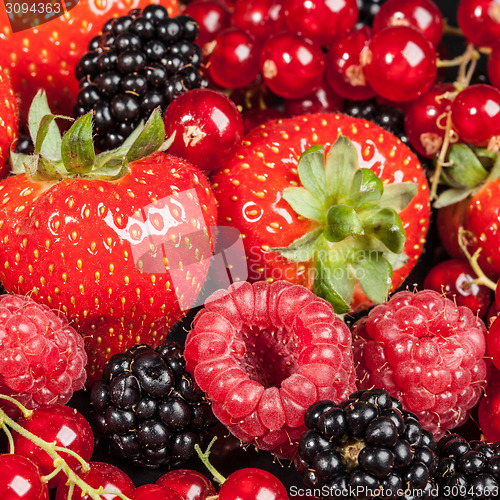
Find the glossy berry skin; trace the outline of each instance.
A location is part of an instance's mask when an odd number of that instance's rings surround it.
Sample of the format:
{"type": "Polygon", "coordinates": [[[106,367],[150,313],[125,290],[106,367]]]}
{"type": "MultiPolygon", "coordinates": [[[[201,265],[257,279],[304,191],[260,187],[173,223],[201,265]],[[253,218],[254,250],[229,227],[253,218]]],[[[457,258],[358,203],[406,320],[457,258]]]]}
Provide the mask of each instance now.
{"type": "Polygon", "coordinates": [[[416,293],[405,291],[394,294],[387,303],[373,308],[368,315],[357,322],[353,328],[354,359],[357,364],[357,375],[360,388],[381,387],[402,402],[404,408],[415,413],[419,418],[423,428],[431,432],[438,438],[442,437],[446,430],[460,426],[467,418],[471,410],[478,402],[487,383],[489,360],[485,359],[486,349],[486,327],[469,308],[457,306],[451,300],[432,290],[423,290],[416,293]]]}
{"type": "Polygon", "coordinates": [[[166,111],[164,117],[166,138],[175,132],[176,136],[169,150],[172,154],[177,155],[191,162],[200,169],[209,171],[221,169],[243,137],[244,127],[241,115],[232,101],[220,92],[209,89],[195,89],[180,96],[172,102],[166,111]]]}
{"type": "Polygon", "coordinates": [[[489,288],[484,285],[480,285],[473,283],[476,275],[466,260],[452,259],[441,262],[433,267],[428,273],[424,282],[424,288],[431,289],[445,294],[447,298],[455,301],[458,306],[466,306],[479,316],[484,319],[491,302],[491,292],[489,288]]]}
{"type": "Polygon", "coordinates": [[[461,0],[458,5],[457,18],[459,26],[467,40],[475,45],[488,47],[493,45],[500,39],[500,5],[497,0],[461,0]]]}
{"type": "Polygon", "coordinates": [[[368,46],[369,41],[372,36],[372,30],[365,25],[360,28],[338,37],[327,53],[325,61],[325,72],[328,83],[335,92],[346,99],[355,100],[361,100],[370,99],[375,96],[375,92],[368,83],[364,74],[360,59],[360,55],[363,49],[368,46]]]}
{"type": "MultiPolygon", "coordinates": [[[[500,372],[497,368],[493,368],[491,374],[488,386],[487,391],[479,403],[478,412],[478,417],[481,430],[488,442],[500,442],[500,372]]],[[[495,336],[498,336],[498,330],[500,330],[500,321],[496,320],[497,324],[495,328],[495,336]]],[[[495,351],[500,353],[500,350],[495,351]]]]}
{"type": "Polygon", "coordinates": [[[207,68],[210,79],[219,86],[225,88],[239,88],[248,86],[255,80],[259,72],[259,45],[255,37],[248,32],[235,27],[230,27],[220,32],[214,40],[214,47],[208,60],[207,68]]]}
{"type": "Polygon", "coordinates": [[[405,130],[411,145],[419,153],[424,157],[431,158],[439,153],[443,141],[444,131],[444,126],[446,122],[446,114],[451,108],[451,99],[445,97],[445,92],[455,92],[453,85],[445,83],[438,83],[421,96],[409,103],[406,109],[404,123],[405,130]]]}
{"type": "Polygon", "coordinates": [[[2,493],[2,500],[48,500],[49,496],[47,484],[41,480],[41,472],[38,466],[28,458],[17,454],[2,454],[0,457],[0,468],[2,472],[0,475],[0,490],[2,493]]]}
{"type": "Polygon", "coordinates": [[[343,103],[343,98],[334,91],[332,89],[328,84],[324,78],[322,83],[316,90],[302,98],[298,99],[286,99],[284,103],[284,113],[289,117],[311,113],[328,112],[336,112],[341,111],[343,103]]]}
{"type": "Polygon", "coordinates": [[[476,84],[468,87],[460,92],[454,100],[451,109],[451,116],[454,127],[462,141],[473,145],[482,146],[486,146],[492,137],[500,135],[500,90],[490,85],[482,84],[476,84]]]}
{"type": "Polygon", "coordinates": [[[382,97],[395,102],[411,101],[427,91],[432,85],[436,76],[436,52],[431,42],[420,32],[414,28],[402,26],[385,28],[374,35],[370,42],[368,47],[362,55],[363,69],[368,82],[376,93],[382,97]]]}
{"type": "Polygon", "coordinates": [[[491,85],[500,90],[500,43],[496,43],[493,47],[492,51],[488,58],[487,67],[487,74],[491,85]]]}
{"type": "Polygon", "coordinates": [[[282,30],[285,26],[282,0],[246,0],[236,2],[232,17],[232,21],[235,26],[250,33],[259,40],[262,41],[269,36],[282,30]]]}
{"type": "Polygon", "coordinates": [[[9,149],[10,145],[17,135],[19,122],[18,111],[18,103],[9,77],[6,71],[0,68],[0,155],[0,178],[5,177],[9,172],[8,160],[9,156],[9,149]]]}
{"type": "Polygon", "coordinates": [[[145,484],[135,489],[131,500],[182,500],[182,497],[175,491],[163,486],[156,484],[145,484]]]}
{"type": "Polygon", "coordinates": [[[167,487],[175,491],[185,500],[203,500],[207,497],[216,495],[215,489],[212,483],[202,474],[196,471],[188,469],[176,469],[163,474],[156,482],[156,484],[162,486],[167,487]]]}
{"type": "Polygon", "coordinates": [[[222,485],[219,492],[219,500],[254,500],[258,498],[260,500],[288,500],[288,495],[285,487],[277,477],[265,470],[253,468],[244,468],[236,471],[231,474],[222,485]]]}
{"type": "Polygon", "coordinates": [[[500,317],[497,316],[490,327],[488,332],[487,341],[488,351],[491,356],[494,365],[500,370],[500,317]]]}
{"type": "MultiPolygon", "coordinates": [[[[24,428],[45,441],[68,449],[78,454],[86,461],[90,460],[94,449],[94,436],[89,423],[81,414],[68,406],[56,405],[40,407],[29,417],[22,417],[18,421],[24,428]]],[[[46,475],[52,472],[54,468],[52,458],[31,441],[20,434],[14,433],[15,452],[29,458],[40,467],[42,474],[46,475]]],[[[61,456],[65,459],[71,468],[76,469],[81,463],[71,455],[60,452],[61,456]]],[[[49,488],[56,487],[65,474],[61,472],[49,481],[49,488]]]]}
{"type": "Polygon", "coordinates": [[[231,21],[231,15],[225,3],[218,0],[201,0],[189,3],[184,9],[183,14],[191,17],[196,20],[199,26],[199,33],[196,42],[201,46],[213,40],[217,35],[221,31],[229,26],[231,21]]]}
{"type": "MultiPolygon", "coordinates": [[[[258,126],[272,120],[286,117],[285,113],[275,108],[267,108],[261,109],[257,108],[253,108],[242,112],[242,115],[244,123],[244,128],[245,134],[249,133],[253,129],[258,126]]],[[[298,101],[302,102],[302,100],[296,100],[298,101]]]]}
{"type": "Polygon", "coordinates": [[[260,69],[267,86],[278,96],[291,99],[304,97],[321,84],[324,71],[324,56],[320,46],[316,43],[298,34],[287,32],[282,32],[271,36],[265,42],[260,53],[260,69]]]}
{"type": "MultiPolygon", "coordinates": [[[[121,493],[131,499],[135,489],[134,482],[120,469],[112,464],[92,461],[94,462],[89,462],[90,468],[87,472],[75,471],[87,484],[96,489],[102,486],[104,490],[115,493],[121,493]]],[[[82,495],[82,490],[76,485],[73,491],[73,495],[69,495],[69,486],[61,481],[56,491],[55,500],[91,500],[89,494],[82,495]]],[[[106,495],[106,500],[120,500],[120,497],[111,493],[106,495]]]]}
{"type": "Polygon", "coordinates": [[[293,32],[300,33],[304,36],[309,38],[322,46],[327,46],[331,44],[337,35],[343,34],[349,32],[355,25],[358,19],[358,6],[356,0],[348,0],[340,2],[333,2],[325,0],[284,0],[285,19],[288,29],[293,32]]]}
{"type": "Polygon", "coordinates": [[[374,19],[373,26],[374,31],[377,32],[386,27],[401,25],[414,27],[423,33],[432,43],[436,48],[441,41],[443,30],[443,18],[440,10],[432,0],[387,0],[381,7],[374,19]]]}

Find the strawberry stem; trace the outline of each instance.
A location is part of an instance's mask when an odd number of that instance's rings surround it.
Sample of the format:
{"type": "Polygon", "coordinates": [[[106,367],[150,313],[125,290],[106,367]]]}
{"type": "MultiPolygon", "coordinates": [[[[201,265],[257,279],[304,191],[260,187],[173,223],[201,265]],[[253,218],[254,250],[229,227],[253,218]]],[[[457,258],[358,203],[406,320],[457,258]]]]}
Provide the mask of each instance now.
{"type": "MultiPolygon", "coordinates": [[[[8,416],[1,408],[0,410],[0,425],[9,437],[10,431],[9,427],[44,450],[53,460],[55,469],[59,472],[62,470],[68,479],[70,494],[73,490],[75,485],[79,487],[82,491],[82,496],[87,495],[93,500],[105,500],[104,494],[113,494],[124,500],[131,500],[130,498],[118,492],[104,492],[102,487],[95,489],[89,485],[73,471],[62,456],[57,452],[59,451],[70,454],[79,460],[82,465],[82,471],[86,465],[87,471],[91,466],[73,451],[66,448],[57,446],[42,439],[24,428],[19,424],[8,416]]],[[[15,403],[25,415],[31,415],[33,411],[27,410],[20,402],[15,403]]],[[[13,398],[0,394],[0,399],[4,399],[9,401],[14,402],[13,398]]],[[[54,474],[54,472],[41,478],[47,482],[54,474]]],[[[13,440],[9,451],[14,454],[13,440]]]]}
{"type": "Polygon", "coordinates": [[[216,468],[209,462],[210,451],[213,445],[217,439],[217,436],[214,437],[209,444],[205,452],[202,452],[200,446],[197,444],[195,444],[194,448],[198,456],[202,462],[212,475],[215,481],[222,485],[226,480],[226,478],[218,472],[216,468]]]}

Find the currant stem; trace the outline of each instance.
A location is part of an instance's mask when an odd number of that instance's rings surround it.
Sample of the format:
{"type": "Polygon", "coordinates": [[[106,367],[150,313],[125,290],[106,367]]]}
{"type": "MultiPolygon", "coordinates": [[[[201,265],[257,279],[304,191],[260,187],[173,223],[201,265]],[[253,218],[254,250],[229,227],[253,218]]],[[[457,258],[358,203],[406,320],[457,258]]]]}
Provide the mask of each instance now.
{"type": "Polygon", "coordinates": [[[18,408],[22,413],[25,418],[29,418],[32,414],[34,410],[28,410],[27,408],[14,398],[11,397],[7,395],[1,394],[0,397],[1,399],[5,399],[13,404],[18,407],[18,408]]]}
{"type": "Polygon", "coordinates": [[[9,429],[9,428],[3,425],[3,421],[1,424],[1,426],[4,431],[6,435],[8,440],[9,452],[11,454],[13,454],[15,448],[13,439],[12,434],[9,429]]]}
{"type": "Polygon", "coordinates": [[[200,446],[197,444],[195,444],[194,448],[198,456],[202,462],[212,475],[215,481],[222,485],[226,480],[226,478],[220,474],[214,466],[210,463],[209,459],[210,451],[213,445],[217,439],[217,436],[214,437],[209,444],[205,452],[202,452],[200,446]]]}
{"type": "Polygon", "coordinates": [[[445,131],[443,139],[443,143],[441,147],[440,152],[436,164],[436,168],[433,175],[431,180],[431,184],[430,199],[431,201],[437,198],[437,191],[440,177],[442,172],[442,168],[446,165],[446,158],[451,142],[451,133],[452,129],[451,112],[446,113],[446,120],[445,131]]]}
{"type": "Polygon", "coordinates": [[[458,236],[458,242],[461,249],[464,253],[477,277],[473,282],[474,283],[480,285],[484,285],[496,292],[497,284],[487,277],[479,265],[478,261],[482,248],[480,247],[476,250],[472,256],[471,255],[467,248],[466,233],[465,229],[460,226],[458,236]]]}

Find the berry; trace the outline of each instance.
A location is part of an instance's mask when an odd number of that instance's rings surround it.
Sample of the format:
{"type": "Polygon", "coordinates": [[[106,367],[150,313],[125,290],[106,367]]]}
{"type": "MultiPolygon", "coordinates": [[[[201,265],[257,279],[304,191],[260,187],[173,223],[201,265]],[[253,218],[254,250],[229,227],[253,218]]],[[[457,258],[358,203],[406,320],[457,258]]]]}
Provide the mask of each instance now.
{"type": "Polygon", "coordinates": [[[214,414],[237,437],[262,449],[273,451],[276,455],[290,458],[296,450],[298,436],[304,431],[303,421],[305,410],[311,403],[326,396],[340,400],[353,390],[354,375],[350,353],[350,341],[348,329],[335,315],[330,305],[301,286],[295,286],[282,280],[271,284],[262,281],[251,285],[247,282],[231,285],[227,291],[217,292],[207,299],[205,306],[197,315],[187,339],[185,353],[186,367],[194,376],[196,381],[212,401],[214,414]]]}
{"type": "Polygon", "coordinates": [[[440,438],[446,430],[461,425],[467,418],[471,409],[476,405],[486,384],[488,364],[484,358],[486,350],[486,330],[482,321],[468,308],[456,306],[451,300],[432,290],[426,290],[415,293],[404,291],[394,294],[387,303],[373,308],[367,317],[360,319],[353,327],[354,354],[360,388],[383,387],[393,396],[401,400],[404,408],[413,412],[420,418],[421,426],[440,438]]]}
{"type": "Polygon", "coordinates": [[[236,2],[232,18],[233,24],[240,29],[248,32],[262,42],[271,34],[281,31],[284,27],[283,4],[282,0],[247,0],[236,2]]]}
{"type": "Polygon", "coordinates": [[[208,61],[208,75],[215,84],[221,87],[228,88],[236,88],[245,87],[251,84],[256,78],[259,73],[259,46],[255,37],[247,32],[235,27],[230,27],[220,32],[214,40],[213,48],[208,61]]]}
{"type": "MultiPolygon", "coordinates": [[[[497,87],[495,88],[500,89],[500,43],[497,43],[493,48],[491,53],[488,59],[487,66],[487,75],[492,86],[497,87]]],[[[482,83],[488,83],[487,81],[482,83]]]]}
{"type": "Polygon", "coordinates": [[[156,484],[145,484],[135,489],[133,493],[132,500],[182,500],[182,497],[175,491],[163,486],[156,484]]]}
{"type": "Polygon", "coordinates": [[[295,33],[287,32],[280,32],[267,38],[263,45],[260,56],[260,69],[267,86],[278,96],[290,99],[301,98],[307,95],[321,84],[324,71],[324,56],[320,46],[315,42],[295,33]]]}
{"type": "Polygon", "coordinates": [[[215,496],[216,492],[212,483],[203,475],[196,471],[188,469],[176,469],[163,474],[156,482],[157,485],[166,487],[175,491],[185,500],[204,500],[208,497],[215,496]]]}
{"type": "Polygon", "coordinates": [[[428,158],[432,158],[439,153],[441,148],[445,131],[446,121],[446,113],[450,112],[452,100],[447,96],[447,92],[451,93],[455,90],[453,84],[438,83],[425,93],[410,103],[406,109],[404,124],[405,130],[411,145],[418,153],[428,158]]]}
{"type": "Polygon", "coordinates": [[[437,456],[438,460],[436,477],[440,491],[451,491],[454,499],[485,498],[491,495],[497,496],[499,487],[498,474],[500,462],[500,450],[497,445],[489,445],[480,441],[468,441],[463,437],[457,434],[449,434],[437,443],[437,456]]]}
{"type": "Polygon", "coordinates": [[[443,261],[432,268],[428,273],[424,282],[424,288],[431,289],[444,294],[448,298],[455,301],[457,306],[463,306],[467,307],[480,317],[484,319],[491,302],[491,291],[484,285],[479,285],[474,282],[475,278],[475,273],[469,264],[466,260],[452,259],[443,261]]]}
{"type": "Polygon", "coordinates": [[[93,409],[96,429],[107,438],[116,454],[144,467],[156,468],[163,464],[178,466],[195,455],[194,444],[203,444],[209,433],[209,427],[214,423],[210,407],[203,394],[193,382],[191,376],[185,372],[181,346],[174,342],[166,342],[155,350],[145,345],[135,346],[123,353],[113,356],[106,365],[102,380],[93,385],[90,398],[93,409]]]}
{"type": "MultiPolygon", "coordinates": [[[[78,455],[84,460],[90,460],[94,449],[94,437],[89,422],[79,413],[70,407],[57,404],[36,409],[30,416],[19,418],[18,423],[28,431],[45,441],[70,450],[78,455]]],[[[54,469],[53,459],[38,446],[29,439],[15,432],[14,437],[15,452],[30,459],[39,466],[43,475],[49,475],[54,469]]],[[[73,470],[81,464],[74,456],[60,451],[61,456],[73,470]]],[[[48,482],[49,488],[56,487],[63,476],[62,471],[48,482]]]]}
{"type": "Polygon", "coordinates": [[[76,66],[75,72],[81,86],[74,113],[79,116],[95,109],[96,113],[95,125],[96,145],[100,150],[107,150],[119,146],[141,122],[147,120],[154,109],[160,107],[163,111],[174,98],[190,89],[208,85],[200,73],[201,49],[194,42],[198,33],[198,26],[195,20],[185,15],[169,18],[167,10],[163,6],[147,7],[142,13],[136,12],[134,17],[124,16],[109,21],[103,34],[90,43],[89,50],[76,66]],[[143,80],[138,86],[138,78],[143,80]]]}
{"type": "Polygon", "coordinates": [[[480,428],[487,441],[491,443],[500,441],[500,373],[496,367],[494,367],[491,372],[489,383],[486,391],[479,404],[478,411],[478,419],[480,428]]]}
{"type": "Polygon", "coordinates": [[[363,49],[368,46],[369,41],[372,35],[370,28],[364,26],[336,38],[336,43],[331,46],[326,56],[325,64],[326,68],[325,72],[327,80],[332,89],[341,96],[347,99],[358,100],[364,100],[374,97],[375,93],[366,80],[360,60],[360,55],[363,49]]]}
{"type": "Polygon", "coordinates": [[[461,91],[454,100],[451,106],[451,116],[454,128],[460,137],[462,141],[474,145],[487,145],[490,139],[496,136],[500,136],[500,90],[489,85],[481,84],[476,84],[468,87],[461,91]]]}
{"type": "Polygon", "coordinates": [[[182,13],[192,18],[197,22],[199,29],[199,34],[196,40],[200,47],[215,39],[218,33],[229,26],[231,21],[231,15],[227,6],[222,2],[218,0],[198,0],[188,4],[182,13]]]}
{"type": "MultiPolygon", "coordinates": [[[[244,130],[245,134],[249,133],[253,129],[269,121],[277,119],[281,119],[285,117],[285,113],[275,108],[266,108],[262,109],[256,108],[252,108],[243,112],[242,116],[244,124],[244,130]]],[[[303,102],[308,102],[315,105],[317,102],[315,97],[311,96],[311,100],[307,101],[306,98],[295,101],[296,100],[291,101],[292,109],[296,101],[298,106],[301,106],[303,102]]]]}
{"type": "Polygon", "coordinates": [[[9,172],[8,160],[9,156],[9,149],[10,145],[17,135],[19,122],[18,117],[18,104],[12,86],[10,79],[6,71],[0,68],[0,157],[0,178],[5,177],[9,172]]]}
{"type": "Polygon", "coordinates": [[[166,135],[169,136],[175,132],[175,137],[169,149],[171,153],[184,158],[203,170],[211,171],[220,169],[232,154],[243,136],[244,127],[241,115],[232,101],[220,92],[209,89],[197,89],[189,92],[177,98],[169,107],[164,116],[166,135]]]}
{"type": "Polygon", "coordinates": [[[331,88],[325,80],[324,78],[322,83],[316,90],[302,98],[296,99],[285,99],[284,106],[285,115],[291,117],[306,114],[324,112],[334,112],[342,110],[343,99],[335,92],[331,88]]]}
{"type": "Polygon", "coordinates": [[[374,31],[377,32],[386,27],[391,26],[410,26],[415,28],[422,32],[432,43],[436,47],[440,44],[443,32],[443,18],[441,12],[436,4],[431,0],[387,0],[381,7],[374,19],[373,26],[374,31]]]}
{"type": "Polygon", "coordinates": [[[432,476],[435,465],[434,444],[432,438],[421,429],[419,421],[409,413],[401,410],[397,401],[393,401],[386,391],[378,389],[355,392],[339,406],[329,401],[319,401],[309,407],[305,416],[308,429],[300,438],[295,466],[307,488],[322,488],[335,496],[342,495],[340,490],[348,488],[354,499],[365,498],[369,489],[374,496],[384,496],[394,486],[393,494],[405,484],[407,490],[423,490],[432,486],[432,476]]]}
{"type": "Polygon", "coordinates": [[[276,476],[265,470],[253,468],[242,468],[232,473],[223,483],[219,492],[219,500],[252,500],[256,499],[273,500],[288,500],[288,494],[286,489],[276,476]]]}
{"type": "Polygon", "coordinates": [[[284,2],[285,20],[289,30],[296,33],[300,33],[304,36],[314,41],[322,46],[327,46],[331,45],[337,35],[345,34],[355,27],[358,17],[358,8],[356,0],[347,0],[340,2],[331,2],[327,0],[288,0],[284,2]]]}
{"type": "Polygon", "coordinates": [[[379,11],[381,7],[387,0],[357,0],[359,11],[358,27],[363,25],[368,26],[372,26],[374,18],[379,11]]]}
{"type": "Polygon", "coordinates": [[[369,84],[378,95],[392,101],[400,102],[413,100],[428,90],[434,82],[436,75],[436,54],[432,43],[420,32],[414,28],[402,26],[384,28],[373,36],[361,55],[364,73],[369,84]]]}
{"type": "Polygon", "coordinates": [[[487,340],[488,351],[491,357],[493,364],[500,370],[500,318],[498,315],[494,320],[489,329],[487,340]]]}
{"type": "MultiPolygon", "coordinates": [[[[106,500],[120,500],[121,497],[113,493],[119,493],[131,498],[134,492],[135,487],[132,481],[124,472],[114,465],[102,462],[93,461],[88,463],[90,469],[84,472],[80,469],[76,471],[79,477],[88,485],[96,489],[102,487],[106,492],[106,500]]],[[[84,493],[79,486],[68,485],[62,481],[57,488],[55,498],[55,500],[92,500],[88,493],[84,493]],[[73,491],[70,495],[70,487],[73,491]]]]}
{"type": "MultiPolygon", "coordinates": [[[[11,395],[30,409],[56,403],[64,404],[70,399],[74,391],[83,388],[86,378],[85,368],[87,361],[82,337],[77,333],[62,314],[58,314],[46,305],[37,303],[28,297],[17,295],[0,295],[0,314],[2,323],[0,330],[2,340],[0,350],[0,393],[11,395]]],[[[7,405],[13,412],[18,413],[14,409],[7,405]]],[[[3,400],[0,406],[5,406],[3,400]]]]}
{"type": "Polygon", "coordinates": [[[46,482],[42,481],[41,472],[38,466],[26,457],[16,454],[0,454],[0,467],[2,471],[0,475],[0,488],[3,500],[48,500],[48,488],[46,482]]]}
{"type": "Polygon", "coordinates": [[[457,18],[459,26],[467,40],[475,45],[488,47],[493,45],[500,39],[500,6],[496,0],[461,0],[458,5],[457,18]]]}

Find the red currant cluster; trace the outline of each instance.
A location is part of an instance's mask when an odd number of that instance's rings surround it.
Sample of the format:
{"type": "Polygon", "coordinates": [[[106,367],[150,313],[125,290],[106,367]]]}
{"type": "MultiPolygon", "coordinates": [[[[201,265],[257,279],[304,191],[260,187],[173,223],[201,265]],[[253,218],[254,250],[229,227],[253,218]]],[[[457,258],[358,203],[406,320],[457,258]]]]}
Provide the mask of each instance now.
{"type": "Polygon", "coordinates": [[[105,498],[109,500],[204,500],[210,497],[225,500],[253,500],[263,494],[274,500],[288,500],[287,492],[283,484],[272,474],[262,469],[250,468],[239,469],[225,478],[209,463],[210,450],[215,438],[203,454],[198,446],[198,455],[220,485],[218,494],[210,480],[197,471],[189,469],[174,469],[164,474],[153,484],[145,484],[136,488],[130,477],[117,466],[104,462],[90,461],[94,450],[94,436],[89,422],[76,410],[68,406],[57,404],[41,407],[35,410],[29,410],[11,397],[1,395],[2,399],[16,405],[24,415],[16,421],[7,416],[4,411],[0,409],[1,429],[6,433],[9,444],[9,453],[0,454],[0,489],[3,498],[10,500],[49,500],[49,489],[55,489],[55,500],[101,500],[105,498]]]}

